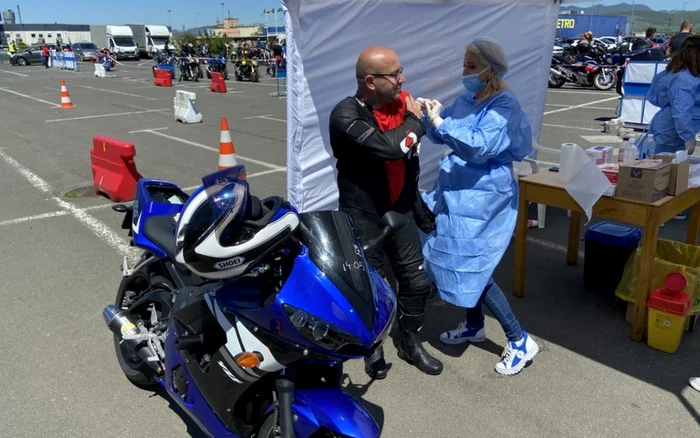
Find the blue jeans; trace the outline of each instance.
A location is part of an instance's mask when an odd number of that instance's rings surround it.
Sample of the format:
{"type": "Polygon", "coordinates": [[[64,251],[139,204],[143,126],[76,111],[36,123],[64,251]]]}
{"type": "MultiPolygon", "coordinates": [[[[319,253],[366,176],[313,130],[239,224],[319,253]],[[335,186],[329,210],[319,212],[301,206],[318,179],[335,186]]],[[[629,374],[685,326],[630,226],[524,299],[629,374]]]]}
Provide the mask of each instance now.
{"type": "Polygon", "coordinates": [[[491,278],[476,306],[472,308],[467,308],[467,322],[469,326],[478,329],[484,327],[484,314],[482,308],[482,302],[500,323],[509,341],[517,341],[523,338],[524,332],[520,324],[517,320],[503,292],[497,284],[491,278]]]}

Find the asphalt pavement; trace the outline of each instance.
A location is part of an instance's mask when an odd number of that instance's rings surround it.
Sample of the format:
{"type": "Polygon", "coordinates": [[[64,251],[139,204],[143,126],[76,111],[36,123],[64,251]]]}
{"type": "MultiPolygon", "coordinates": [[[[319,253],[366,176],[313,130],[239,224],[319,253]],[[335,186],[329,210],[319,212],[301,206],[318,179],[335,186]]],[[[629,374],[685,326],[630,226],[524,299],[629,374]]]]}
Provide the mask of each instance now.
{"type": "MultiPolygon", "coordinates": [[[[277,90],[275,80],[266,77],[258,84],[228,81],[229,94],[210,93],[207,80],[166,88],[154,87],[149,63],[126,62],[115,71],[117,78],[93,78],[91,65],[83,63],[81,73],[0,65],[0,237],[2,282],[0,289],[0,429],[6,437],[201,436],[197,429],[166,396],[132,386],[121,373],[114,354],[112,337],[100,314],[105,305],[113,302],[121,276],[121,258],[134,253],[109,200],[93,194],[89,154],[94,136],[100,134],[135,143],[137,168],[142,175],[166,179],[190,189],[200,183],[201,176],[216,169],[220,116],[227,117],[239,160],[247,167],[253,192],[260,197],[286,193],[286,100],[269,95],[277,90]],[[173,120],[173,98],[177,87],[197,93],[197,104],[204,117],[203,123],[188,125],[173,120]],[[65,79],[75,109],[60,109],[60,80],[65,79]]],[[[427,376],[398,359],[391,340],[385,348],[391,369],[386,380],[370,382],[359,360],[346,364],[346,386],[372,411],[387,438],[484,436],[579,437],[697,436],[700,431],[700,394],[687,387],[687,378],[700,374],[700,347],[698,331],[685,334],[679,351],[671,356],[630,340],[624,309],[613,297],[593,294],[583,289],[583,258],[575,268],[565,263],[568,224],[566,212],[548,208],[546,228],[530,230],[525,298],[510,297],[513,251],[506,253],[496,275],[524,328],[540,343],[541,352],[519,376],[501,377],[493,371],[506,339],[497,321],[487,316],[487,342],[447,348],[436,341],[441,331],[455,327],[463,312],[437,300],[431,301],[422,335],[428,349],[445,363],[445,371],[438,377],[427,376]]],[[[615,117],[616,94],[577,87],[549,90],[540,144],[554,149],[569,141],[585,146],[620,143],[618,138],[602,133],[602,121],[615,117]]],[[[670,221],[661,231],[662,238],[684,240],[686,221],[670,221]]],[[[542,165],[559,162],[556,154],[539,154],[542,165]]]]}

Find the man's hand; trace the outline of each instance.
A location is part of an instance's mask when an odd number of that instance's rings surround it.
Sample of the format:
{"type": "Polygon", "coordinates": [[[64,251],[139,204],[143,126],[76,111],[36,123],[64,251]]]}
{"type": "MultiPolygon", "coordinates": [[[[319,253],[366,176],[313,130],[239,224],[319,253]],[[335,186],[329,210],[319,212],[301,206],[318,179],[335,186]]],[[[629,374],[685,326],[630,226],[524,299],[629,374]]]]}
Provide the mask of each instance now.
{"type": "Polygon", "coordinates": [[[421,118],[422,113],[421,110],[420,105],[419,105],[415,102],[411,96],[407,96],[405,99],[406,106],[407,110],[414,114],[416,117],[421,118]]]}

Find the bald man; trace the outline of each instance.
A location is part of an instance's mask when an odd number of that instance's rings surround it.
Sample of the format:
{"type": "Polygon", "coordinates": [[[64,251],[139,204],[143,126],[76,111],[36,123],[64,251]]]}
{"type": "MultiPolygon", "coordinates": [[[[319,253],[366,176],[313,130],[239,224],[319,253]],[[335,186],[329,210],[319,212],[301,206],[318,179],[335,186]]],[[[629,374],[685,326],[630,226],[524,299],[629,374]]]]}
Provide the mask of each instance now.
{"type": "MultiPolygon", "coordinates": [[[[398,304],[400,335],[398,356],[427,374],[439,375],[443,368],[441,362],[429,355],[422,346],[419,332],[425,320],[425,303],[435,287],[425,272],[418,228],[428,233],[434,229],[434,223],[418,192],[420,138],[426,133],[419,107],[408,93],[402,90],[405,78],[397,55],[388,47],[374,46],[366,49],[360,54],[356,67],[357,93],[338,102],[330,117],[330,143],[337,162],[340,210],[349,213],[354,219],[360,239],[364,243],[380,235],[379,221],[386,212],[393,211],[406,215],[410,220],[410,227],[387,235],[383,247],[379,245],[364,254],[379,274],[384,275],[384,255],[388,258],[399,285],[398,304]]],[[[365,371],[371,378],[380,379],[386,377],[387,368],[381,347],[365,360],[365,371]]]]}

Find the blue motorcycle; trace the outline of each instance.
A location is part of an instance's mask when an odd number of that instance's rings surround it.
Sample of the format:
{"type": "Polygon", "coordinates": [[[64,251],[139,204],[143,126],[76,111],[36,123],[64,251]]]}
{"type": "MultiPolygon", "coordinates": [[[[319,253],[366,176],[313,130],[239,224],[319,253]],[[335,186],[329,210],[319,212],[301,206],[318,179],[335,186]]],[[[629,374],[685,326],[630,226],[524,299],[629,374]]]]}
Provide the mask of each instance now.
{"type": "Polygon", "coordinates": [[[207,78],[211,80],[211,72],[218,72],[222,74],[224,80],[228,80],[229,75],[227,67],[227,62],[225,53],[220,53],[218,57],[214,58],[208,57],[205,61],[207,78]]]}
{"type": "MultiPolygon", "coordinates": [[[[267,438],[344,437],[368,438],[380,436],[379,427],[367,410],[341,387],[344,361],[368,356],[385,341],[396,316],[396,296],[387,282],[368,264],[363,252],[382,241],[390,231],[402,229],[408,224],[404,216],[390,212],[382,218],[382,234],[362,247],[350,215],[337,211],[298,213],[290,204],[278,197],[262,199],[250,196],[251,211],[261,213],[282,202],[278,214],[296,214],[299,220],[298,230],[238,278],[212,281],[197,276],[175,260],[177,224],[180,214],[210,181],[222,181],[229,168],[203,178],[204,183],[190,197],[172,182],[144,178],[138,182],[133,206],[115,205],[112,209],[125,214],[121,228],[130,230],[131,244],[145,251],[133,267],[124,259],[123,276],[114,305],[108,305],[102,313],[113,335],[118,363],[129,380],[138,385],[162,385],[170,395],[207,434],[214,437],[267,438]]],[[[243,165],[231,171],[245,176],[243,165]]]]}

